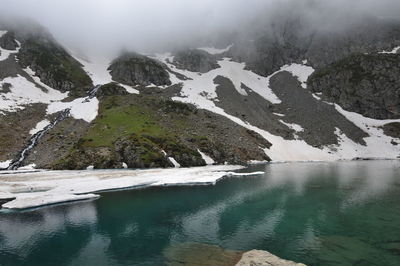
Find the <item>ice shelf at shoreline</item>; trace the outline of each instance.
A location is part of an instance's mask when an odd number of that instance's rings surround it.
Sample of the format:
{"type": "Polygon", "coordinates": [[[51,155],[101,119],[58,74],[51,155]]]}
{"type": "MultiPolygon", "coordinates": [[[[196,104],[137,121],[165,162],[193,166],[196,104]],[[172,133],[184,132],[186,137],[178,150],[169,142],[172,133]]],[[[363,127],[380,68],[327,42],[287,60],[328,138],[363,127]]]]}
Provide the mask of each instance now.
{"type": "MultiPolygon", "coordinates": [[[[138,170],[110,170],[78,171],[42,171],[25,173],[25,172],[0,172],[0,200],[12,200],[1,206],[6,209],[24,209],[38,207],[52,204],[96,198],[100,196],[92,193],[114,190],[164,186],[212,185],[225,176],[236,176],[241,174],[230,172],[244,168],[243,166],[237,166],[223,165],[221,166],[210,166],[190,168],[162,169],[138,170]]],[[[257,172],[256,174],[262,174],[262,172],[257,172]]]]}

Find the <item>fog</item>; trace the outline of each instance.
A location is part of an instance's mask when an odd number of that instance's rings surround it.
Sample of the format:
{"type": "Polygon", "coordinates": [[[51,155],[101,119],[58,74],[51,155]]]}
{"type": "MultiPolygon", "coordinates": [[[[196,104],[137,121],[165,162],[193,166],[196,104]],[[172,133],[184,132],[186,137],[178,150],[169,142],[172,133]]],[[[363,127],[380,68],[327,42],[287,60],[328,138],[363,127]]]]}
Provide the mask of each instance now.
{"type": "Polygon", "coordinates": [[[344,29],[360,17],[365,15],[383,18],[400,18],[400,0],[394,0],[1,0],[0,9],[0,16],[32,18],[50,30],[55,37],[66,46],[84,51],[91,50],[104,51],[119,50],[124,48],[135,50],[148,50],[190,45],[204,46],[209,42],[222,46],[232,38],[245,32],[251,32],[257,30],[268,30],[267,25],[276,20],[281,20],[293,16],[299,16],[322,29],[344,29]]]}

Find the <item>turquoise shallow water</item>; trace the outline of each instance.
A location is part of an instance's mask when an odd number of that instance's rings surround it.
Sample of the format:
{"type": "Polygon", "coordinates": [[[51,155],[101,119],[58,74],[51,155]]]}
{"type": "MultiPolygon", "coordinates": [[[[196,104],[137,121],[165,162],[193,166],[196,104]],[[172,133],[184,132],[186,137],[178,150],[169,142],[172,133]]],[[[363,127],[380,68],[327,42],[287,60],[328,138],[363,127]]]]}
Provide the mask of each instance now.
{"type": "Polygon", "coordinates": [[[238,250],[264,249],[284,258],[312,265],[400,265],[400,161],[366,161],[360,162],[274,164],[249,167],[243,172],[266,171],[264,175],[249,177],[236,177],[223,180],[215,186],[189,187],[174,187],[106,193],[98,200],[44,208],[28,212],[0,213],[0,265],[165,265],[164,250],[178,243],[196,242],[220,246],[225,249],[238,250]]]}

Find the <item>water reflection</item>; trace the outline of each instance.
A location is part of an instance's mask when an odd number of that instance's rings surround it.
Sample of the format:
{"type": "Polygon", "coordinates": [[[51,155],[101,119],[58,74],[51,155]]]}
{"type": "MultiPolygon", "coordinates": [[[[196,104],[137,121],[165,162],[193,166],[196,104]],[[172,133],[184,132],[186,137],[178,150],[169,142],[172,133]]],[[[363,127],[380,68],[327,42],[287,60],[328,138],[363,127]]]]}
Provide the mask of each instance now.
{"type": "Polygon", "coordinates": [[[250,167],[246,172],[264,170],[266,174],[258,177],[232,178],[210,187],[174,187],[104,194],[98,201],[51,207],[24,213],[0,213],[0,262],[9,265],[162,265],[164,260],[163,251],[177,243],[198,242],[215,245],[234,250],[265,249],[285,258],[310,264],[361,263],[365,260],[370,264],[381,262],[387,265],[400,264],[400,207],[398,203],[400,196],[400,161],[380,161],[372,162],[277,164],[250,167]]]}

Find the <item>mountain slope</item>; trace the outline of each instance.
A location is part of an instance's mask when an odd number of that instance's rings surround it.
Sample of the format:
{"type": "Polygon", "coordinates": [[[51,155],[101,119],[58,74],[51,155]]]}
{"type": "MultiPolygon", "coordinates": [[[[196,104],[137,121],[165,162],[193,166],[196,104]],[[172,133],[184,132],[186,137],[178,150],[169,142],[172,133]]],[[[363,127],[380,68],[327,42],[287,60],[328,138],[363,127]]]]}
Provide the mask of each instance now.
{"type": "Polygon", "coordinates": [[[398,33],[400,24],[372,20],[369,27],[352,28],[359,31],[357,37],[345,32],[335,39],[319,33],[300,36],[301,25],[285,24],[284,36],[278,29],[275,35],[266,35],[256,40],[251,47],[238,42],[225,48],[194,48],[162,54],[148,55],[125,53],[113,60],[99,58],[83,59],[55,42],[48,33],[36,35],[7,30],[1,32],[0,76],[1,80],[0,101],[1,138],[6,140],[0,146],[0,167],[7,167],[13,159],[17,166],[33,164],[40,168],[64,169],[107,168],[189,167],[214,163],[244,164],[250,161],[285,161],[330,160],[364,158],[398,158],[400,154],[398,105],[399,85],[397,76],[399,55],[395,53],[400,40],[398,33]],[[33,137],[36,141],[26,150],[33,137]]]}

